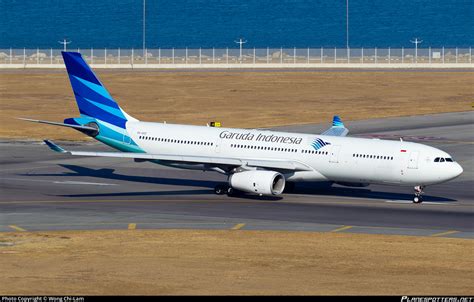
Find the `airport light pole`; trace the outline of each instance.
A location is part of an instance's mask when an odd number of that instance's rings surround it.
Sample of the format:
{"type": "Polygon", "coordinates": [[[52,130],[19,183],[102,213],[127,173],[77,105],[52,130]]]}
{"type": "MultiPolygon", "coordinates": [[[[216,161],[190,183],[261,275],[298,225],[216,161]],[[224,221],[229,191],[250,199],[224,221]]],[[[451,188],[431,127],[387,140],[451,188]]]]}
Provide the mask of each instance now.
{"type": "Polygon", "coordinates": [[[65,53],[67,49],[67,46],[66,48],[67,44],[69,44],[73,41],[68,41],[67,38],[65,38],[61,41],[58,41],[58,43],[63,44],[63,49],[65,53]]]}
{"type": "Polygon", "coordinates": [[[410,40],[410,42],[415,44],[415,63],[417,63],[417,52],[418,44],[422,43],[424,41],[417,39],[419,38],[415,38],[415,40],[410,40]]]}
{"type": "Polygon", "coordinates": [[[143,0],[143,27],[142,31],[143,47],[143,53],[144,59],[146,56],[146,21],[146,0],[143,0]]]}
{"type": "Polygon", "coordinates": [[[239,44],[240,48],[240,53],[239,60],[242,61],[242,48],[243,44],[247,43],[247,41],[243,41],[242,37],[241,39],[240,37],[239,41],[233,41],[238,44],[239,44]]]}
{"type": "Polygon", "coordinates": [[[349,49],[349,0],[346,0],[346,48],[349,49]]]}

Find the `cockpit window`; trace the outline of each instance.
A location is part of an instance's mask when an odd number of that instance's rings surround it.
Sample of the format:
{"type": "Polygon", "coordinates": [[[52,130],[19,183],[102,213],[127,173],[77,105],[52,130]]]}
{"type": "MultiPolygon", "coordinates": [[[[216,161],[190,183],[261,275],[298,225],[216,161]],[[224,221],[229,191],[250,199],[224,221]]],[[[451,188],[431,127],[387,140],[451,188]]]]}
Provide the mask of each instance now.
{"type": "Polygon", "coordinates": [[[434,159],[434,162],[453,162],[455,161],[451,158],[442,158],[438,157],[434,159]]]}

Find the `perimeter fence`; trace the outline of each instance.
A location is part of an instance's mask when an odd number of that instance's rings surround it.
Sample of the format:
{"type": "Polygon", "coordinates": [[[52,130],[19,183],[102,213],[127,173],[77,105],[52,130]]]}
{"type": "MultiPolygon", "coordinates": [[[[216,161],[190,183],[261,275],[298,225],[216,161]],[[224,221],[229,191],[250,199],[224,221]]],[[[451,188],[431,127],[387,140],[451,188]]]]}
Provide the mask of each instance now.
{"type": "MultiPolygon", "coordinates": [[[[233,48],[179,49],[172,48],[166,49],[97,49],[93,48],[68,50],[80,52],[89,64],[98,65],[128,66],[139,65],[172,65],[181,66],[216,65],[237,66],[241,64],[259,67],[270,65],[286,66],[297,65],[302,66],[306,65],[311,66],[319,64],[424,64],[472,64],[472,52],[471,48],[405,48],[321,48],[245,48],[241,50],[233,48]]],[[[16,49],[10,48],[8,49],[0,49],[0,62],[1,66],[12,65],[63,65],[61,53],[62,49],[16,49]]]]}

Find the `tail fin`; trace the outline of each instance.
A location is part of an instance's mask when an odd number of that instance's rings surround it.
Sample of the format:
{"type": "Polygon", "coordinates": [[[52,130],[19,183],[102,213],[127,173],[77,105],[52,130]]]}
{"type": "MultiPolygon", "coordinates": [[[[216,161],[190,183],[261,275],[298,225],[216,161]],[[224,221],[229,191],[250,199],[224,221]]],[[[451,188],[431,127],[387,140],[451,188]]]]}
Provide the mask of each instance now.
{"type": "Polygon", "coordinates": [[[113,125],[125,129],[126,122],[131,120],[135,121],[137,120],[125,113],[111,96],[107,90],[94,73],[83,58],[80,53],[74,52],[62,52],[63,57],[72,87],[81,116],[85,118],[93,118],[113,125]]]}

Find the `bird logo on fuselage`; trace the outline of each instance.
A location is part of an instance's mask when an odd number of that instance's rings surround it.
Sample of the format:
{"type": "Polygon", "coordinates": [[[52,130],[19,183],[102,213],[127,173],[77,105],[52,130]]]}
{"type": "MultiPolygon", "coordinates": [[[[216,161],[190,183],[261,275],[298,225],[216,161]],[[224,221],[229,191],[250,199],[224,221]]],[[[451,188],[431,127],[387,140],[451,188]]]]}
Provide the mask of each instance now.
{"type": "Polygon", "coordinates": [[[315,150],[318,150],[322,148],[327,145],[331,145],[330,144],[329,142],[326,142],[319,138],[316,138],[311,145],[315,150]]]}

